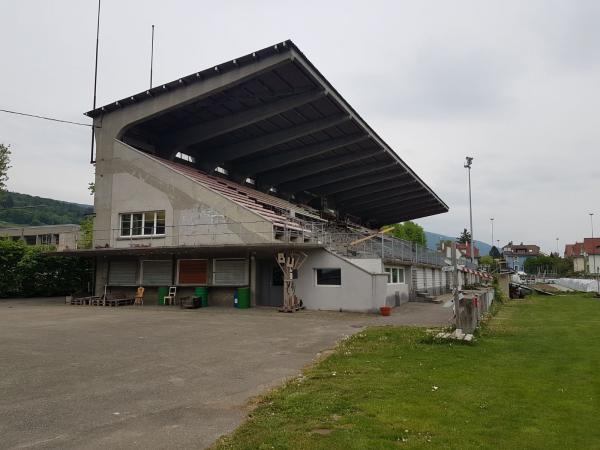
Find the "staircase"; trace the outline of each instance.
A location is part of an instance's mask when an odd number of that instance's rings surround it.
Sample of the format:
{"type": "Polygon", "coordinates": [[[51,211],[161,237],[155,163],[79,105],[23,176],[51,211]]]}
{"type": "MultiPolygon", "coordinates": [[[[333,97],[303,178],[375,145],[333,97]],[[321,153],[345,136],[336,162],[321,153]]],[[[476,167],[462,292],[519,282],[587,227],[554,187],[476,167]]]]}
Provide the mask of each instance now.
{"type": "Polygon", "coordinates": [[[418,302],[431,303],[438,303],[438,304],[442,302],[442,300],[437,297],[430,294],[427,290],[423,289],[420,289],[416,290],[416,297],[414,301],[418,302]]]}

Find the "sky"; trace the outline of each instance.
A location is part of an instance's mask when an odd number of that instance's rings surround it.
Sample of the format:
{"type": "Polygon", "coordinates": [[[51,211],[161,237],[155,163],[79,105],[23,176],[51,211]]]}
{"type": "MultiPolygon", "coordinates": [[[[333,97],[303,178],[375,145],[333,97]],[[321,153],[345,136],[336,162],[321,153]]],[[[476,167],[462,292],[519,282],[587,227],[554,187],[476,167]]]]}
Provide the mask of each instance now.
{"type": "MultiPolygon", "coordinates": [[[[469,224],[467,170],[463,167],[465,156],[473,156],[472,177],[474,237],[487,242],[492,242],[490,218],[494,218],[494,242],[537,243],[547,253],[574,241],[591,236],[590,212],[596,213],[595,236],[600,234],[600,2],[594,0],[408,1],[266,1],[102,0],[98,80],[98,106],[141,91],[148,87],[151,25],[156,25],[154,79],[158,85],[290,38],[359,113],[396,152],[450,207],[449,213],[416,220],[429,231],[455,236],[469,224]]],[[[92,108],[97,0],[3,0],[0,4],[0,108],[91,124],[82,113],[92,108]]],[[[81,203],[93,203],[87,187],[93,179],[93,167],[89,163],[91,129],[0,113],[0,142],[11,145],[12,161],[8,190],[81,203]]]]}

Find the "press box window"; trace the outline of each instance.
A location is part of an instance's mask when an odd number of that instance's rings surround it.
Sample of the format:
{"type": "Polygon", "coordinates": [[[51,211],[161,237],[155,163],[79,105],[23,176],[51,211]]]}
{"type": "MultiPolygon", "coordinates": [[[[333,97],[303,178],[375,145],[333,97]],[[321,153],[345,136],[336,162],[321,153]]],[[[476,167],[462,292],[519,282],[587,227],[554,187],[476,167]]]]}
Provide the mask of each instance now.
{"type": "Polygon", "coordinates": [[[135,236],[159,236],[165,234],[165,211],[153,211],[149,212],[133,213],[120,214],[120,234],[122,237],[135,236]]]}
{"type": "Polygon", "coordinates": [[[316,269],[316,284],[320,286],[341,286],[341,268],[328,268],[326,269],[316,269]]]}

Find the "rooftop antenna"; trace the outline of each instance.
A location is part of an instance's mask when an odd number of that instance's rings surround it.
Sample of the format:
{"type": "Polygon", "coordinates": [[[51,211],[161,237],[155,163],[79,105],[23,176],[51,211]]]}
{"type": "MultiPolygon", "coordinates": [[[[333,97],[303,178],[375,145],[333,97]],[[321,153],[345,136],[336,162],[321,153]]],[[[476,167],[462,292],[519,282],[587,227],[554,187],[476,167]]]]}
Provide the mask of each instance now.
{"type": "Polygon", "coordinates": [[[150,89],[152,89],[153,67],[153,58],[154,38],[154,30],[155,26],[153,23],[152,27],[151,48],[150,70],[150,89]]]}
{"type": "MultiPolygon", "coordinates": [[[[100,16],[101,0],[98,0],[97,26],[95,57],[94,81],[93,100],[93,108],[91,109],[96,109],[97,91],[97,84],[98,62],[99,36],[100,16]]],[[[94,153],[94,128],[92,125],[91,145],[90,164],[95,164],[94,153]]]]}

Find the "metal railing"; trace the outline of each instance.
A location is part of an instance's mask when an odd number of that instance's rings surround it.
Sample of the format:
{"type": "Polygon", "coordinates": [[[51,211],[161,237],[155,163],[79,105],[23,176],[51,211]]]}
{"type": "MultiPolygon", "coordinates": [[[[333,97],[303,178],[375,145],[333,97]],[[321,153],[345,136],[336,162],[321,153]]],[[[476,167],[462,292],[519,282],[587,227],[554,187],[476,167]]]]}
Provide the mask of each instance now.
{"type": "Polygon", "coordinates": [[[123,235],[118,228],[93,230],[92,248],[121,248],[172,247],[226,245],[240,245],[289,243],[299,245],[318,245],[327,248],[344,257],[359,258],[379,258],[392,262],[404,262],[438,266],[446,266],[446,258],[442,253],[431,250],[418,244],[386,235],[380,235],[353,245],[351,243],[367,235],[357,232],[342,232],[336,229],[328,229],[324,223],[304,221],[292,218],[287,223],[275,224],[269,221],[232,222],[220,217],[215,217],[208,223],[184,224],[164,227],[164,232],[159,234],[123,235]]]}
{"type": "Polygon", "coordinates": [[[354,245],[350,244],[365,235],[358,233],[333,233],[327,233],[323,238],[327,247],[339,254],[343,256],[357,258],[380,258],[384,260],[402,262],[406,262],[436,266],[442,266],[446,265],[444,254],[432,250],[415,243],[399,239],[391,236],[383,235],[377,236],[354,245]]]}

